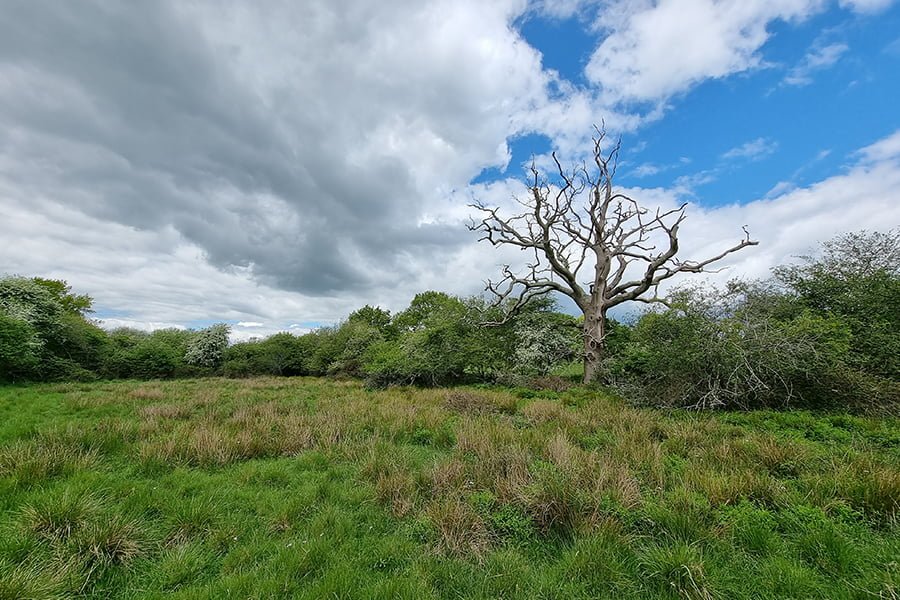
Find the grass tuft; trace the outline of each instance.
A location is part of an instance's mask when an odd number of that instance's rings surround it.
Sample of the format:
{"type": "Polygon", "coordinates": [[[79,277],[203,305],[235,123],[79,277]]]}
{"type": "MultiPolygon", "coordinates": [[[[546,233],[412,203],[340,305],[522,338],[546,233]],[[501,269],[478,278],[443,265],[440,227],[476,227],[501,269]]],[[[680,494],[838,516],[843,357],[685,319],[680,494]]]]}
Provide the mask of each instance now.
{"type": "Polygon", "coordinates": [[[128,564],[144,553],[147,543],[147,537],[140,523],[135,520],[131,520],[119,515],[113,515],[106,519],[99,519],[93,522],[75,538],[75,546],[80,559],[91,565],[121,565],[128,564]]]}
{"type": "Polygon", "coordinates": [[[426,516],[437,535],[436,547],[439,552],[458,557],[470,556],[480,559],[485,555],[489,548],[491,543],[489,532],[482,518],[469,504],[458,498],[453,497],[435,500],[426,508],[426,516]]]}
{"type": "Polygon", "coordinates": [[[45,495],[34,503],[25,505],[21,511],[21,522],[24,529],[28,532],[48,541],[65,541],[74,534],[85,530],[101,509],[101,505],[97,498],[87,493],[65,490],[60,494],[45,495]]]}
{"type": "Polygon", "coordinates": [[[60,476],[66,475],[85,468],[97,460],[96,452],[84,449],[52,439],[40,438],[28,441],[19,441],[0,449],[0,477],[10,477],[17,485],[30,487],[60,476]]]}
{"type": "Polygon", "coordinates": [[[61,572],[51,573],[44,569],[40,565],[28,563],[20,564],[13,564],[0,559],[0,600],[60,600],[72,597],[66,592],[61,572]]]}
{"type": "Polygon", "coordinates": [[[707,582],[702,557],[695,546],[679,542],[672,545],[663,545],[653,546],[645,550],[640,559],[642,573],[657,592],[667,593],[673,596],[690,600],[711,600],[714,596],[707,582]]]}

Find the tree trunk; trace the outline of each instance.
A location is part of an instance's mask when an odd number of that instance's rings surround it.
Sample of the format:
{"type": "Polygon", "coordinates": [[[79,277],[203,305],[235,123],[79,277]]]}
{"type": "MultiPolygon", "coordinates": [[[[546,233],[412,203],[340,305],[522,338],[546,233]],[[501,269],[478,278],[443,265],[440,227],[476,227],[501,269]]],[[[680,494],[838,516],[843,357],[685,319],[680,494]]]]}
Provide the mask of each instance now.
{"type": "Polygon", "coordinates": [[[584,322],[584,372],[583,383],[587,384],[595,381],[599,373],[602,361],[605,357],[606,318],[605,310],[596,310],[586,311],[584,322]]]}

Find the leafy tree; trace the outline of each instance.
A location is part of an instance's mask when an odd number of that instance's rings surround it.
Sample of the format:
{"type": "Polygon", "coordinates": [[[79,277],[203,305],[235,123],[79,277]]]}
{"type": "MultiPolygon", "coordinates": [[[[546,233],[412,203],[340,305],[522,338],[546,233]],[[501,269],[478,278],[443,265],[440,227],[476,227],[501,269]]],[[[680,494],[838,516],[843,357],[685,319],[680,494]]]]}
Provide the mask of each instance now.
{"type": "Polygon", "coordinates": [[[269,363],[265,353],[266,349],[262,340],[253,340],[245,342],[239,342],[228,347],[225,352],[222,368],[224,375],[228,377],[247,377],[255,375],[274,374],[282,374],[278,372],[273,373],[273,365],[269,363]]]}
{"type": "Polygon", "coordinates": [[[63,309],[57,297],[49,290],[32,279],[21,277],[8,277],[0,279],[0,312],[12,318],[24,321],[32,327],[35,337],[30,346],[41,348],[48,342],[58,335],[60,326],[63,309]]]}
{"type": "Polygon", "coordinates": [[[437,385],[475,378],[483,380],[511,367],[515,344],[513,325],[509,323],[496,327],[485,327],[481,323],[502,317],[500,309],[487,303],[481,298],[460,299],[441,292],[429,291],[414,296],[408,308],[395,316],[392,325],[398,337],[372,343],[365,355],[363,369],[370,382],[381,385],[392,383],[414,383],[428,385],[437,385]]]}
{"type": "Polygon", "coordinates": [[[350,314],[347,321],[353,323],[361,323],[370,327],[389,337],[394,337],[395,329],[392,324],[392,318],[390,312],[379,307],[372,307],[367,305],[350,314]]]}
{"type": "Polygon", "coordinates": [[[0,312],[0,382],[8,382],[33,378],[39,365],[38,349],[35,345],[36,333],[28,322],[0,312]]]}
{"type": "Polygon", "coordinates": [[[3,318],[5,334],[2,351],[7,375],[0,374],[0,378],[35,379],[86,379],[94,377],[93,373],[101,366],[107,334],[84,318],[84,313],[90,310],[90,297],[71,295],[69,286],[63,281],[20,277],[5,277],[0,280],[0,314],[3,318]]]}
{"type": "Polygon", "coordinates": [[[794,294],[800,305],[820,315],[837,318],[848,325],[852,333],[852,363],[866,372],[889,379],[900,380],[900,230],[887,233],[864,231],[844,234],[824,243],[818,255],[801,257],[801,264],[782,266],[775,269],[775,277],[794,294]]]}
{"type": "Polygon", "coordinates": [[[110,332],[108,336],[108,348],[102,371],[104,376],[114,378],[145,379],[158,379],[174,377],[184,367],[185,339],[192,332],[172,329],[158,330],[150,333],[128,328],[119,328],[110,332]]]}
{"type": "Polygon", "coordinates": [[[281,332],[269,337],[260,343],[262,351],[261,357],[266,367],[266,372],[276,375],[302,375],[307,374],[306,360],[307,356],[304,340],[287,332],[281,332]]]}
{"type": "Polygon", "coordinates": [[[68,313],[84,316],[88,313],[92,312],[93,299],[88,295],[83,295],[73,294],[71,287],[68,283],[62,280],[56,280],[34,277],[32,279],[35,283],[48,290],[59,303],[63,310],[68,313]]]}
{"type": "Polygon", "coordinates": [[[427,291],[416,295],[410,303],[409,307],[394,317],[393,325],[401,332],[406,332],[424,329],[427,321],[444,312],[451,311],[458,309],[458,300],[443,292],[427,291]]]}

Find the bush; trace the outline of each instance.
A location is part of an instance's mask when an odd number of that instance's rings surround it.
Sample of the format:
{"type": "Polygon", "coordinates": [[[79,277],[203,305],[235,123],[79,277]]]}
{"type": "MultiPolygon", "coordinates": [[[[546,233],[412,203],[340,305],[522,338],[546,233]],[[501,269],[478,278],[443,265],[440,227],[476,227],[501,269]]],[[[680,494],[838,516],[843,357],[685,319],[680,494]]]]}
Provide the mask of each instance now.
{"type": "Polygon", "coordinates": [[[378,342],[372,343],[365,354],[362,369],[371,385],[401,384],[444,385],[475,380],[479,381],[508,379],[514,375],[543,375],[573,357],[578,339],[578,327],[573,317],[552,311],[556,307],[551,299],[542,299],[511,319],[507,319],[502,308],[487,303],[481,298],[460,299],[436,292],[428,292],[415,296],[408,309],[395,316],[391,326],[378,342]]]}
{"type": "Polygon", "coordinates": [[[775,269],[775,276],[794,296],[798,304],[819,315],[840,319],[852,332],[850,364],[859,370],[884,379],[900,380],[900,230],[887,233],[856,232],[843,235],[824,243],[818,256],[801,257],[802,261],[799,265],[782,266],[775,269]]]}
{"type": "Polygon", "coordinates": [[[83,316],[90,311],[91,297],[73,295],[69,286],[64,281],[17,277],[0,278],[0,381],[28,380],[93,379],[101,367],[106,347],[106,333],[83,316]]]}
{"type": "Polygon", "coordinates": [[[834,397],[829,391],[849,351],[850,331],[840,320],[816,315],[805,309],[788,319],[777,319],[764,308],[777,305],[777,297],[770,303],[755,302],[762,293],[759,289],[733,284],[727,291],[684,289],[674,294],[672,308],[646,313],[639,319],[622,351],[607,363],[611,379],[631,395],[656,404],[699,408],[784,406],[794,403],[817,405],[834,397]]]}
{"type": "Polygon", "coordinates": [[[234,344],[225,350],[222,368],[224,374],[229,377],[245,377],[255,375],[305,375],[310,373],[308,366],[311,345],[309,336],[298,337],[283,331],[264,340],[257,340],[234,344]]]}
{"type": "Polygon", "coordinates": [[[190,340],[184,354],[184,360],[189,365],[208,368],[216,368],[221,364],[227,347],[230,330],[228,325],[220,323],[195,333],[190,340]]]}
{"type": "Polygon", "coordinates": [[[151,334],[131,329],[121,328],[109,333],[109,350],[102,371],[103,376],[115,378],[152,379],[173,377],[187,367],[183,359],[186,339],[190,332],[169,329],[156,331],[151,334]]]}
{"type": "Polygon", "coordinates": [[[0,381],[8,382],[31,378],[35,375],[39,362],[37,351],[40,346],[36,341],[36,332],[27,321],[13,317],[0,311],[0,381]]]}
{"type": "Polygon", "coordinates": [[[578,355],[581,336],[580,327],[575,318],[560,313],[543,311],[535,311],[524,315],[516,320],[515,327],[516,340],[515,361],[516,371],[524,374],[546,376],[554,369],[565,363],[570,362],[578,355]]]}

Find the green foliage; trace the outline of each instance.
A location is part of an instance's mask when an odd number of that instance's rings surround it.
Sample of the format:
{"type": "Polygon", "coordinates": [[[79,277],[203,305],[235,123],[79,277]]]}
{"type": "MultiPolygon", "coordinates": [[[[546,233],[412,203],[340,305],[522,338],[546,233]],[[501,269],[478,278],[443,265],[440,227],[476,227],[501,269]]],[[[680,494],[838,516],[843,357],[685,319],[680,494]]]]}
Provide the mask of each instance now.
{"type": "Polygon", "coordinates": [[[139,379],[152,379],[173,377],[181,361],[181,356],[175,348],[156,337],[148,336],[137,343],[126,355],[123,367],[118,376],[139,379]]]}
{"type": "Polygon", "coordinates": [[[281,332],[263,340],[257,340],[235,344],[226,349],[223,364],[223,371],[226,376],[235,377],[243,377],[255,375],[301,375],[308,374],[308,339],[298,337],[286,332],[281,332]]]}
{"type": "Polygon", "coordinates": [[[327,365],[327,373],[354,376],[361,376],[363,372],[363,360],[366,352],[370,346],[384,339],[385,324],[380,326],[362,318],[350,318],[336,330],[332,340],[337,349],[334,354],[334,359],[327,365]]]}
{"type": "Polygon", "coordinates": [[[65,312],[76,315],[84,316],[88,313],[92,312],[93,299],[87,295],[83,295],[73,294],[71,287],[67,282],[60,280],[51,280],[38,277],[33,277],[33,282],[49,291],[65,312]]]}
{"type": "Polygon", "coordinates": [[[103,372],[106,376],[116,378],[147,379],[160,379],[174,377],[185,364],[183,358],[191,332],[173,329],[159,330],[152,333],[147,333],[131,329],[121,328],[109,333],[109,349],[104,365],[103,372]]]}
{"type": "Polygon", "coordinates": [[[498,308],[486,304],[481,298],[460,299],[438,292],[426,292],[415,296],[407,310],[397,314],[392,323],[393,331],[397,331],[397,338],[387,337],[379,343],[372,344],[365,355],[363,369],[369,382],[374,385],[407,384],[437,385],[474,378],[484,380],[511,367],[515,346],[513,329],[510,324],[491,326],[485,324],[503,317],[498,308]]]}
{"type": "Polygon", "coordinates": [[[648,312],[639,319],[622,351],[609,362],[610,375],[631,394],[639,394],[655,403],[706,408],[723,406],[738,407],[781,406],[799,402],[809,404],[822,403],[821,394],[833,384],[831,376],[847,355],[850,336],[848,328],[837,319],[818,316],[807,310],[800,310],[786,319],[773,318],[769,308],[779,301],[777,295],[765,303],[759,301],[762,291],[742,285],[733,285],[725,291],[683,288],[673,295],[672,307],[663,311],[648,312]]]}
{"type": "Polygon", "coordinates": [[[900,230],[887,233],[872,233],[864,231],[846,234],[824,243],[820,255],[803,257],[800,265],[781,266],[775,269],[775,275],[795,296],[797,303],[819,315],[835,318],[846,324],[852,333],[850,364],[867,373],[896,381],[900,379],[900,230]]]}
{"type": "Polygon", "coordinates": [[[101,364],[105,345],[105,333],[84,318],[84,313],[90,312],[91,300],[88,296],[74,296],[66,282],[36,278],[6,277],[0,279],[0,381],[37,380],[91,379],[101,364]]]}
{"type": "Polygon", "coordinates": [[[31,325],[25,320],[0,312],[0,381],[13,381],[30,378],[36,371],[39,363],[36,340],[36,333],[31,325]]]}
{"type": "Polygon", "coordinates": [[[347,321],[351,323],[359,323],[367,326],[380,332],[388,337],[392,337],[393,329],[392,319],[389,311],[384,310],[379,307],[372,307],[367,305],[350,314],[347,321]]]}
{"type": "MultiPolygon", "coordinates": [[[[373,386],[408,384],[432,386],[468,382],[490,382],[563,391],[571,384],[558,375],[575,378],[581,368],[581,321],[557,311],[553,298],[541,296],[510,315],[511,305],[494,306],[481,297],[460,298],[433,290],[416,295],[405,310],[395,314],[366,304],[340,323],[297,336],[285,332],[263,339],[228,346],[228,325],[221,324],[199,331],[170,329],[148,333],[126,330],[106,332],[84,318],[93,309],[90,296],[75,294],[65,281],[38,278],[0,277],[0,381],[55,380],[90,380],[98,377],[147,379],[219,374],[237,377],[257,375],[328,375],[363,377],[373,386]]],[[[797,264],[778,267],[772,280],[730,283],[725,289],[682,288],[671,295],[669,308],[647,312],[633,323],[607,322],[605,378],[631,400],[666,406],[745,408],[803,406],[841,406],[857,411],[900,410],[900,235],[861,232],[841,236],[823,244],[821,253],[797,264]]]]}
{"type": "Polygon", "coordinates": [[[861,254],[864,247],[893,255],[887,248],[899,238],[876,234],[851,234],[826,243],[824,255],[803,265],[776,269],[776,280],[757,282],[731,282],[725,290],[683,288],[672,294],[668,310],[647,312],[639,319],[608,362],[609,378],[629,395],[659,404],[704,407],[814,406],[839,405],[859,410],[895,410],[900,404],[900,389],[895,372],[900,346],[900,277],[896,267],[861,254]]]}

